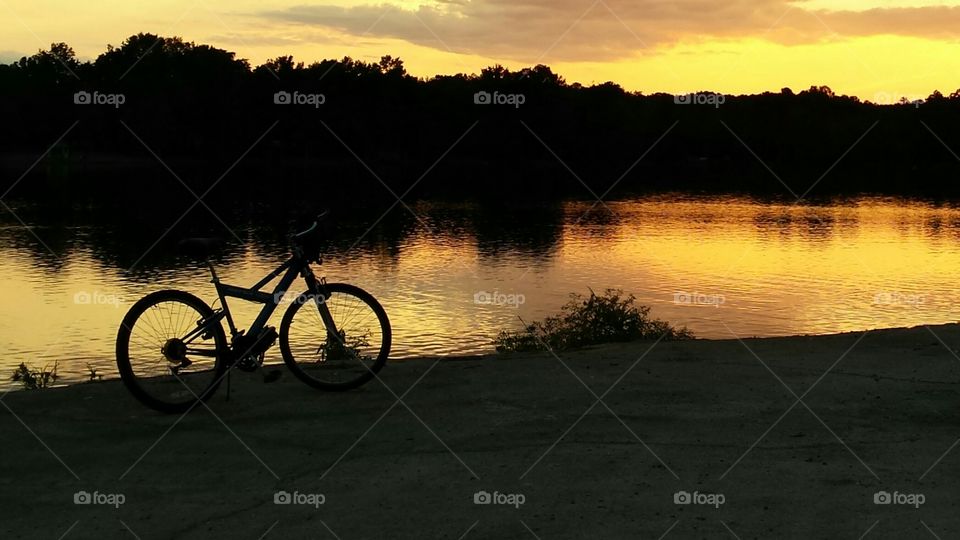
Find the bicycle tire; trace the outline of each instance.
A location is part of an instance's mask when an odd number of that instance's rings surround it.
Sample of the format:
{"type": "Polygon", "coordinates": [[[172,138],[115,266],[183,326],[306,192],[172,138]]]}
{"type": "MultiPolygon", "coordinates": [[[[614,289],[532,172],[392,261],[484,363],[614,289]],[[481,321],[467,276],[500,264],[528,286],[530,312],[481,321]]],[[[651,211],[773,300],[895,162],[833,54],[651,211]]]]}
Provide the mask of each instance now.
{"type": "Polygon", "coordinates": [[[217,390],[227,366],[225,360],[228,349],[226,336],[221,322],[210,323],[217,354],[214,359],[211,383],[198,393],[190,391],[191,396],[182,401],[174,402],[159,398],[147,390],[136,373],[130,359],[130,340],[131,332],[140,318],[148,309],[164,302],[179,302],[197,311],[203,319],[215,316],[214,311],[201,299],[187,292],[176,290],[161,290],[144,296],[132,306],[125,316],[118,331],[116,346],[116,361],[123,383],[133,396],[143,404],[158,411],[171,414],[189,412],[202,401],[206,401],[217,390]]]}
{"type": "MultiPolygon", "coordinates": [[[[385,310],[371,294],[356,286],[340,283],[332,283],[324,286],[330,298],[337,293],[353,297],[362,302],[375,314],[380,327],[381,341],[377,356],[364,372],[357,377],[347,381],[334,383],[316,379],[301,368],[290,347],[290,329],[294,318],[303,306],[314,306],[313,302],[297,301],[289,306],[283,317],[279,333],[279,343],[284,362],[294,375],[309,386],[326,391],[343,391],[357,388],[372,379],[386,363],[392,343],[392,330],[385,310]]],[[[299,298],[311,298],[311,293],[305,292],[299,298]]]]}

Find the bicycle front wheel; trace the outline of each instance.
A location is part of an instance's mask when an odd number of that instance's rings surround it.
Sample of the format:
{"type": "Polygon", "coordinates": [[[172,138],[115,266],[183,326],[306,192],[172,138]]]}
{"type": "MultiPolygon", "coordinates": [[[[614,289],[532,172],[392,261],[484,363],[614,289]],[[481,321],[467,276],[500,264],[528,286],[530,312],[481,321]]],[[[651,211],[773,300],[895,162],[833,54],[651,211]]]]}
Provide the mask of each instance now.
{"type": "Polygon", "coordinates": [[[172,413],[186,412],[211,395],[220,383],[226,365],[227,341],[222,325],[211,308],[199,298],[184,291],[165,290],[149,294],[134,304],[124,318],[118,332],[116,348],[117,365],[124,384],[137,399],[146,405],[161,412],[172,413]]]}
{"type": "Polygon", "coordinates": [[[358,387],[373,378],[386,362],[391,346],[391,327],[385,311],[373,296],[357,287],[345,284],[327,284],[325,297],[304,292],[285,312],[279,332],[279,344],[284,361],[293,374],[308,385],[324,390],[341,391],[358,387]],[[319,310],[325,309],[329,312],[336,329],[328,329],[319,310]]]}

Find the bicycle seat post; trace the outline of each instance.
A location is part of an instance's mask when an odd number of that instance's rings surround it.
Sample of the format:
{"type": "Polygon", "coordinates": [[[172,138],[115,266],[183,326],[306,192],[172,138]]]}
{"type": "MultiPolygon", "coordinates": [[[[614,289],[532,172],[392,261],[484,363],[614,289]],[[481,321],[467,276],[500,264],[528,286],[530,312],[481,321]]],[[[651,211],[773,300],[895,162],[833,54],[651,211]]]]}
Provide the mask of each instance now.
{"type": "Polygon", "coordinates": [[[205,261],[210,271],[212,276],[211,283],[217,284],[219,281],[218,276],[213,265],[212,264],[209,258],[205,258],[205,261]]]}

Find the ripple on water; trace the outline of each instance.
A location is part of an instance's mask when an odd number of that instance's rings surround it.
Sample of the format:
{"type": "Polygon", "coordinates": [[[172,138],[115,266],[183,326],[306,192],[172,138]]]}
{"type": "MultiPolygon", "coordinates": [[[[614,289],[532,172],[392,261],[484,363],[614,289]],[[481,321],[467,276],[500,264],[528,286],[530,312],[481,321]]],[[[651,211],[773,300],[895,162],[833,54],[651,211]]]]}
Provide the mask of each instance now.
{"type": "MultiPolygon", "coordinates": [[[[702,337],[808,334],[955,321],[960,298],[954,283],[960,260],[960,210],[892,199],[868,199],[816,206],[773,204],[732,197],[702,198],[663,196],[628,201],[615,201],[590,209],[591,203],[564,203],[557,211],[538,209],[534,219],[517,223],[522,214],[484,211],[477,206],[433,203],[415,208],[430,227],[415,222],[400,235],[384,224],[350,252],[331,251],[320,271],[332,281],[352,282],[372,292],[386,307],[394,328],[394,358],[489,353],[497,332],[556,312],[572,292],[618,288],[633,294],[658,317],[687,326],[702,337]],[[519,305],[477,304],[475,295],[484,292],[524,298],[519,305]]],[[[82,380],[89,364],[107,376],[115,376],[114,341],[120,319],[134,301],[147,292],[163,288],[183,288],[211,302],[215,295],[202,266],[162,257],[132,274],[115,261],[132,259],[111,236],[130,224],[34,228],[36,234],[56,237],[63,247],[61,261],[54,260],[27,230],[15,223],[0,224],[0,268],[5,302],[0,305],[0,333],[9,351],[0,368],[10,371],[21,361],[40,367],[58,361],[65,380],[82,380]]],[[[281,242],[255,242],[230,254],[218,267],[225,282],[250,285],[274,267],[284,256],[281,242]]],[[[242,327],[254,318],[258,306],[236,301],[230,304],[242,327]]],[[[254,229],[244,233],[251,238],[271,236],[254,229]]],[[[281,309],[270,322],[278,327],[281,309]]]]}

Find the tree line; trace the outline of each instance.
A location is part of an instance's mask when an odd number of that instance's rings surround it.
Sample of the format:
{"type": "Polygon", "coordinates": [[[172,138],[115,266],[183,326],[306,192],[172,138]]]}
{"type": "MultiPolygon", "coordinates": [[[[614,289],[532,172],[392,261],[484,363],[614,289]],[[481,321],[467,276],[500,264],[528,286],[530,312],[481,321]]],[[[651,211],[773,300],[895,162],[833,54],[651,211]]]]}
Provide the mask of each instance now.
{"type": "Polygon", "coordinates": [[[169,195],[171,171],[199,195],[208,189],[212,198],[246,193],[309,200],[339,195],[498,198],[608,197],[637,192],[672,190],[755,193],[793,199],[866,192],[951,197],[960,194],[956,177],[960,167],[960,89],[946,95],[934,90],[926,99],[881,105],[835,93],[825,86],[748,95],[723,95],[705,90],[681,96],[626,91],[613,81],[589,86],[568,82],[545,65],[515,70],[493,65],[476,74],[411,77],[401,60],[387,55],[374,63],[348,58],[305,64],[285,55],[254,66],[227,50],[141,32],[89,61],[80,61],[64,42],[0,67],[0,108],[5,128],[0,135],[0,168],[10,185],[49,146],[51,151],[11,193],[26,198],[61,193],[74,197],[108,193],[169,195]]]}

